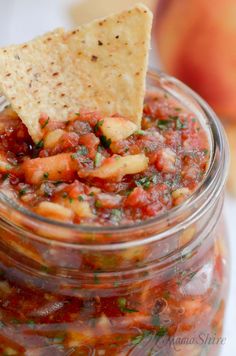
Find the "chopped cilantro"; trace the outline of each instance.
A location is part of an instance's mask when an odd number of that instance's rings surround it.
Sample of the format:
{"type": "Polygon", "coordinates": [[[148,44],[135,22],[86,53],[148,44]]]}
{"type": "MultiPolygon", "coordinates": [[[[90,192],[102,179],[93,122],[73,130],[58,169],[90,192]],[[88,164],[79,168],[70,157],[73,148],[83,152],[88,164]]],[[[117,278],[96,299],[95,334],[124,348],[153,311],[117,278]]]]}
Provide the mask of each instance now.
{"type": "Polygon", "coordinates": [[[178,117],[176,120],[176,129],[179,130],[186,129],[187,127],[186,123],[183,123],[178,117]]]}
{"type": "Polygon", "coordinates": [[[94,282],[95,284],[99,284],[100,282],[99,276],[97,272],[94,272],[94,282]]]}
{"type": "Polygon", "coordinates": [[[111,220],[114,222],[119,222],[121,220],[122,216],[122,211],[118,209],[112,209],[111,214],[111,220]]]}
{"type": "Polygon", "coordinates": [[[157,127],[161,130],[165,130],[169,128],[172,122],[171,120],[165,120],[159,119],[157,122],[157,127]]]}
{"type": "Polygon", "coordinates": [[[168,329],[166,327],[160,326],[159,330],[157,331],[155,335],[158,337],[162,337],[166,335],[168,331],[168,329]]]}
{"type": "Polygon", "coordinates": [[[168,331],[168,329],[166,327],[160,326],[158,331],[157,331],[153,333],[153,332],[149,330],[145,330],[139,335],[133,338],[131,342],[132,342],[133,345],[137,345],[141,343],[144,340],[149,337],[151,337],[153,336],[158,339],[163,336],[167,335],[168,331]]]}
{"type": "Polygon", "coordinates": [[[169,118],[165,120],[161,119],[160,118],[157,122],[157,127],[162,130],[165,130],[173,126],[172,125],[174,122],[177,130],[181,130],[187,128],[186,123],[183,123],[178,116],[169,116],[169,118]]]}
{"type": "Polygon", "coordinates": [[[65,335],[60,335],[62,336],[57,335],[59,336],[54,336],[56,337],[52,338],[52,342],[57,343],[62,343],[65,339],[65,335]]]}
{"type": "Polygon", "coordinates": [[[158,175],[153,175],[151,179],[151,180],[153,184],[157,184],[159,182],[159,178],[158,175]]]}
{"type": "Polygon", "coordinates": [[[80,113],[75,113],[75,115],[79,117],[80,115],[80,113]]]}
{"type": "Polygon", "coordinates": [[[146,177],[142,178],[138,180],[135,181],[136,186],[141,187],[145,188],[143,189],[148,189],[150,186],[151,182],[149,177],[146,177]]]}
{"type": "Polygon", "coordinates": [[[4,175],[3,173],[2,180],[4,181],[9,178],[9,173],[5,173],[4,175]]]}
{"type": "Polygon", "coordinates": [[[157,127],[162,130],[167,129],[169,126],[171,122],[170,120],[158,120],[157,123],[157,127]]]}
{"type": "Polygon", "coordinates": [[[52,183],[56,186],[60,186],[59,185],[63,184],[63,181],[57,181],[55,182],[52,183]]]}
{"type": "Polygon", "coordinates": [[[113,284],[115,288],[118,288],[120,286],[120,282],[118,281],[114,281],[114,283],[113,284]]]}
{"type": "Polygon", "coordinates": [[[137,130],[137,132],[136,130],[134,134],[143,136],[147,134],[146,131],[142,130],[137,130]]]}
{"type": "Polygon", "coordinates": [[[50,117],[48,117],[44,124],[41,125],[42,130],[44,128],[48,125],[50,119],[48,118],[50,117]]]}
{"type": "Polygon", "coordinates": [[[102,208],[102,203],[98,200],[96,200],[95,203],[95,207],[98,208],[102,208]]]}
{"type": "Polygon", "coordinates": [[[14,317],[11,321],[12,324],[17,324],[15,325],[20,324],[20,320],[15,318],[14,317]]]}
{"type": "Polygon", "coordinates": [[[7,170],[11,170],[12,168],[13,167],[9,164],[7,164],[6,167],[7,170]]]}
{"type": "Polygon", "coordinates": [[[71,157],[74,161],[75,160],[80,156],[82,155],[83,156],[84,156],[88,154],[88,150],[86,146],[81,145],[79,150],[76,151],[78,152],[76,152],[72,154],[71,153],[71,157]]]}
{"type": "Polygon", "coordinates": [[[36,149],[40,149],[44,147],[44,142],[42,138],[35,146],[36,149]]]}
{"type": "Polygon", "coordinates": [[[103,155],[102,157],[101,153],[97,152],[96,154],[94,163],[96,168],[100,166],[101,164],[102,159],[103,155]]]}
{"type": "Polygon", "coordinates": [[[73,153],[72,155],[71,153],[71,158],[72,160],[76,160],[78,156],[77,157],[77,153],[73,153]]]}
{"type": "Polygon", "coordinates": [[[69,198],[69,202],[72,203],[73,203],[74,199],[70,197],[69,198]]]}
{"type": "Polygon", "coordinates": [[[27,190],[25,189],[21,189],[18,194],[20,198],[21,197],[24,196],[27,192],[27,190]]]}
{"type": "Polygon", "coordinates": [[[93,197],[95,194],[96,193],[93,192],[89,193],[89,196],[93,197]]]}
{"type": "Polygon", "coordinates": [[[77,154],[82,155],[87,155],[88,154],[88,150],[86,146],[81,146],[79,150],[78,149],[77,154]]]}
{"type": "Polygon", "coordinates": [[[49,271],[49,267],[42,265],[40,268],[40,270],[44,273],[48,273],[49,271]]]}
{"type": "Polygon", "coordinates": [[[135,189],[132,188],[130,189],[128,189],[122,193],[126,196],[129,196],[133,191],[135,189]]]}
{"type": "Polygon", "coordinates": [[[209,151],[207,149],[203,149],[203,151],[201,151],[205,154],[203,155],[208,155],[209,151]]]}
{"type": "Polygon", "coordinates": [[[143,333],[137,336],[132,339],[132,343],[133,345],[137,345],[141,343],[145,338],[150,336],[152,335],[151,331],[147,330],[144,330],[143,333]]]}
{"type": "Polygon", "coordinates": [[[48,171],[47,173],[46,171],[43,175],[43,178],[48,179],[49,175],[48,171]]]}
{"type": "Polygon", "coordinates": [[[100,138],[100,140],[102,144],[104,147],[104,148],[109,149],[111,144],[111,139],[107,139],[106,136],[102,135],[100,138]]]}
{"type": "Polygon", "coordinates": [[[133,345],[137,345],[141,343],[145,337],[142,333],[141,335],[139,335],[135,337],[132,339],[132,343],[133,345]]]}
{"type": "Polygon", "coordinates": [[[191,278],[192,280],[197,273],[197,271],[193,271],[195,272],[191,272],[189,276],[190,280],[191,278]]]}
{"type": "Polygon", "coordinates": [[[98,132],[100,127],[103,125],[104,121],[105,120],[102,120],[98,121],[94,127],[94,132],[97,133],[98,132]]]}
{"type": "Polygon", "coordinates": [[[67,192],[63,192],[62,194],[62,198],[66,199],[68,197],[68,193],[67,192]]]}
{"type": "Polygon", "coordinates": [[[78,199],[80,202],[84,201],[84,199],[82,195],[80,195],[79,194],[78,199]]]}
{"type": "Polygon", "coordinates": [[[138,312],[137,310],[133,309],[127,308],[127,302],[126,298],[122,297],[120,297],[119,299],[118,297],[117,304],[121,312],[125,313],[129,313],[138,312]]]}
{"type": "Polygon", "coordinates": [[[28,326],[33,329],[35,326],[35,322],[32,320],[28,320],[27,323],[28,326]]]}

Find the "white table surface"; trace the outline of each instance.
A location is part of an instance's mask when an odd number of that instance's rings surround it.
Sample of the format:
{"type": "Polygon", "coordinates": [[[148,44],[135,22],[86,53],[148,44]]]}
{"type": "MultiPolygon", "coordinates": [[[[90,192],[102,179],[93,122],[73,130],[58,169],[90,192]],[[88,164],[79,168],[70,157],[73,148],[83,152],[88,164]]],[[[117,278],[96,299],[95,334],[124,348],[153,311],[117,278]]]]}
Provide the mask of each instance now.
{"type": "MultiPolygon", "coordinates": [[[[0,46],[26,41],[34,37],[52,29],[63,26],[69,29],[72,25],[68,10],[71,5],[82,0],[39,0],[35,1],[31,0],[0,0],[0,46]]],[[[227,196],[226,199],[224,211],[230,238],[231,264],[231,285],[229,301],[225,326],[225,335],[227,339],[226,344],[222,351],[222,356],[232,356],[236,355],[236,268],[236,201],[227,196]]],[[[156,61],[153,54],[150,61],[152,66],[156,65],[156,61]]],[[[119,0],[110,0],[114,2],[119,0]]]]}

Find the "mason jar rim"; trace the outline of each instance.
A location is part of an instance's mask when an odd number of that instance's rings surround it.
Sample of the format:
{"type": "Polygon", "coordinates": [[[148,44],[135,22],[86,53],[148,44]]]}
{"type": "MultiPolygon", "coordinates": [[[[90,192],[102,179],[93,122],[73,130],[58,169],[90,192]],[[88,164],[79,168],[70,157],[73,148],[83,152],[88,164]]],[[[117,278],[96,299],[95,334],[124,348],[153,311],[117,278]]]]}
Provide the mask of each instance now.
{"type": "MultiPolygon", "coordinates": [[[[182,230],[186,224],[193,223],[194,218],[208,208],[210,204],[216,201],[224,187],[227,175],[229,164],[229,150],[227,141],[223,127],[217,116],[205,101],[191,89],[178,80],[158,70],[149,69],[148,78],[159,82],[161,86],[160,89],[174,97],[176,95],[176,87],[193,99],[193,104],[199,106],[206,116],[209,122],[210,132],[212,136],[212,151],[211,158],[207,173],[199,186],[193,194],[182,204],[160,214],[156,217],[132,224],[126,224],[119,226],[93,226],[65,223],[43,217],[19,205],[2,192],[0,192],[0,203],[19,214],[28,218],[36,224],[46,224],[53,228],[62,228],[66,231],[74,231],[83,234],[89,233],[106,235],[113,234],[120,234],[125,233],[131,235],[141,229],[150,229],[160,223],[167,218],[175,220],[182,215],[186,217],[186,212],[190,210],[202,202],[194,214],[190,214],[185,220],[180,220],[177,224],[166,229],[152,236],[127,241],[110,243],[105,244],[97,242],[90,244],[81,242],[66,242],[66,238],[62,240],[40,236],[30,233],[30,237],[46,242],[54,243],[63,246],[77,248],[85,248],[91,250],[101,249],[106,250],[124,249],[143,245],[161,240],[170,235],[182,230]],[[209,198],[205,199],[206,195],[209,198]]],[[[11,221],[6,221],[6,217],[2,215],[0,210],[0,217],[6,223],[13,225],[11,221]]],[[[20,229],[29,232],[29,231],[21,226],[20,229]]]]}

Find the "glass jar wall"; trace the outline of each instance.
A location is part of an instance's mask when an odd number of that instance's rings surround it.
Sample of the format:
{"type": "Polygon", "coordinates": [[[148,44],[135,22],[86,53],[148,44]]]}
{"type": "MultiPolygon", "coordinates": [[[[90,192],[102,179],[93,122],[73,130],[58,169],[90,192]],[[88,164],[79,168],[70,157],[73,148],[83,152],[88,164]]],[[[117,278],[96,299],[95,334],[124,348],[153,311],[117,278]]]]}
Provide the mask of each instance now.
{"type": "Polygon", "coordinates": [[[227,167],[227,146],[222,128],[213,112],[199,97],[177,81],[162,74],[148,73],[148,90],[162,92],[172,96],[197,115],[206,129],[211,145],[211,160],[206,178],[196,192],[182,205],[143,223],[120,227],[92,228],[53,222],[16,206],[4,192],[0,192],[0,353],[4,355],[130,355],[216,355],[220,348],[225,307],[227,299],[228,279],[228,254],[225,230],[221,216],[223,201],[223,191],[227,167]]]}

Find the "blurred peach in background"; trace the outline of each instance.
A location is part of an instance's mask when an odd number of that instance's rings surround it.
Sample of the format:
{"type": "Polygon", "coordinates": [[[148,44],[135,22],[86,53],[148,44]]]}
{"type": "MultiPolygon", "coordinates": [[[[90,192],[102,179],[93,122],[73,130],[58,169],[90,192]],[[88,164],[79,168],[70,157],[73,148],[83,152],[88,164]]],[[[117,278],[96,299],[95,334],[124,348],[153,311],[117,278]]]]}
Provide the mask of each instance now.
{"type": "Polygon", "coordinates": [[[160,0],[157,13],[155,28],[156,41],[163,67],[171,74],[177,77],[198,92],[216,111],[220,117],[232,121],[236,121],[236,107],[235,103],[236,93],[236,0],[216,0],[212,1],[200,0],[160,0]]]}
{"type": "Polygon", "coordinates": [[[162,67],[165,71],[181,80],[202,96],[212,107],[226,126],[226,130],[229,138],[231,153],[231,169],[229,181],[229,190],[236,195],[236,80],[236,0],[216,0],[212,1],[200,0],[160,0],[157,7],[154,31],[155,42],[158,52],[162,67]]]}

